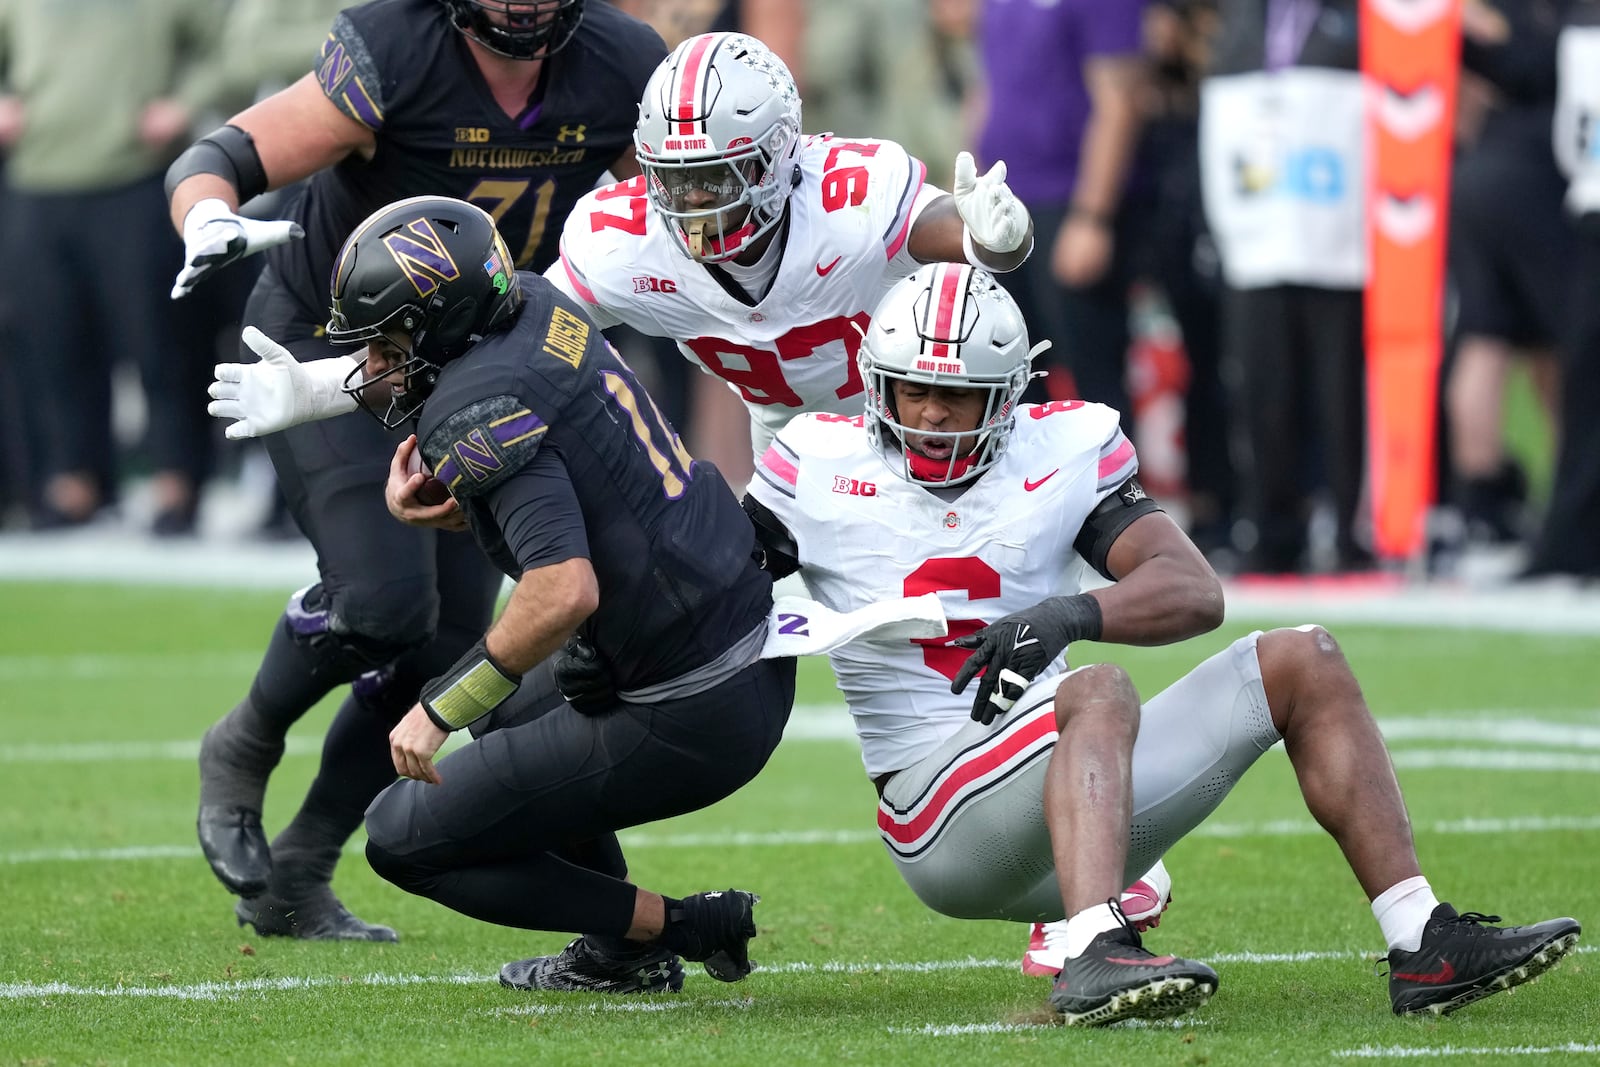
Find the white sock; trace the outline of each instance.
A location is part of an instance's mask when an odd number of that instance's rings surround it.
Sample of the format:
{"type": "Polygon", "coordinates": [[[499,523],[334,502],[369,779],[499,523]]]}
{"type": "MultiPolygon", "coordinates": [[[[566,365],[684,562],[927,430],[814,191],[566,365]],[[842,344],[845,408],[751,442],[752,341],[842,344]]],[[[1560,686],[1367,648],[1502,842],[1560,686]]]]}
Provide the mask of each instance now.
{"type": "Polygon", "coordinates": [[[1372,901],[1371,908],[1390,950],[1416,951],[1420,945],[1424,928],[1439,902],[1425,877],[1417,876],[1402,881],[1386,890],[1372,901]]]}
{"type": "Polygon", "coordinates": [[[1082,955],[1092,940],[1099,934],[1121,928],[1123,924],[1122,920],[1112,909],[1109,903],[1103,903],[1083,910],[1069,917],[1066,932],[1066,958],[1075,958],[1082,955]]]}

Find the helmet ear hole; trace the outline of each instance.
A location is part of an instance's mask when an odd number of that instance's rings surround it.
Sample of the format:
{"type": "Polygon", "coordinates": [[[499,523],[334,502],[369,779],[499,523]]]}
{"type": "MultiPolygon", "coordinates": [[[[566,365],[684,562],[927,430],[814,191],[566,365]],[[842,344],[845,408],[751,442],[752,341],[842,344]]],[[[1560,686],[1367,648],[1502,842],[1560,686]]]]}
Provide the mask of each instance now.
{"type": "Polygon", "coordinates": [[[478,317],[479,301],[470,297],[452,304],[432,331],[435,344],[445,352],[451,352],[472,333],[478,317]]]}

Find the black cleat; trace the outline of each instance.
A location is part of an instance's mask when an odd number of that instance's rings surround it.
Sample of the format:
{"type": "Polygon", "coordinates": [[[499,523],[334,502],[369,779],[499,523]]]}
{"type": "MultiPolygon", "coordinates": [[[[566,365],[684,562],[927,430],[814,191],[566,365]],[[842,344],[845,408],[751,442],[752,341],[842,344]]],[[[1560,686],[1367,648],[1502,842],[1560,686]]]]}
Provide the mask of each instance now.
{"type": "Polygon", "coordinates": [[[271,870],[271,857],[268,842],[261,825],[260,812],[247,808],[204,805],[200,807],[197,822],[197,835],[204,854],[216,877],[234,894],[245,897],[261,895],[268,887],[271,870]]]}
{"type": "Polygon", "coordinates": [[[234,894],[246,897],[259,895],[267,891],[271,870],[270,847],[261,825],[260,808],[266,785],[266,774],[258,774],[246,769],[247,762],[238,751],[237,737],[231,745],[226,716],[207,730],[200,744],[199,761],[201,802],[197,820],[197,835],[204,854],[216,877],[234,894]]]}
{"type": "Polygon", "coordinates": [[[1582,926],[1573,918],[1558,918],[1526,926],[1494,927],[1501,917],[1473,912],[1458,915],[1452,906],[1443,902],[1436,907],[1426,925],[1417,951],[1392,950],[1388,954],[1390,995],[1394,1014],[1446,1014],[1495,993],[1532,980],[1553,966],[1577,944],[1582,926]]]}
{"type": "Polygon", "coordinates": [[[688,939],[688,945],[680,950],[684,959],[702,962],[709,976],[723,982],[737,982],[748,976],[757,967],[748,956],[748,944],[757,934],[752,911],[761,897],[748,891],[730,889],[695,894],[681,900],[682,910],[669,914],[668,918],[688,939]]]}
{"type": "Polygon", "coordinates": [[[262,937],[284,936],[305,940],[335,940],[397,942],[399,937],[391,927],[364,922],[349,912],[334,895],[330,888],[323,886],[304,899],[292,902],[267,894],[239,900],[234,908],[240,927],[249,925],[262,937]]]}
{"type": "Polygon", "coordinates": [[[1156,957],[1143,948],[1139,933],[1124,921],[1124,927],[1095,936],[1082,955],[1067,959],[1050,995],[1051,1006],[1063,1015],[1066,1025],[1099,1026],[1130,1019],[1159,1019],[1179,1015],[1200,1007],[1215,993],[1219,982],[1216,973],[1204,964],[1172,956],[1156,957]]]}
{"type": "Polygon", "coordinates": [[[569,943],[561,953],[506,963],[499,972],[499,983],[506,988],[530,991],[600,992],[617,994],[678,992],[683,987],[684,974],[680,958],[658,945],[639,945],[637,949],[621,947],[617,939],[606,939],[611,945],[581,935],[569,943]]]}

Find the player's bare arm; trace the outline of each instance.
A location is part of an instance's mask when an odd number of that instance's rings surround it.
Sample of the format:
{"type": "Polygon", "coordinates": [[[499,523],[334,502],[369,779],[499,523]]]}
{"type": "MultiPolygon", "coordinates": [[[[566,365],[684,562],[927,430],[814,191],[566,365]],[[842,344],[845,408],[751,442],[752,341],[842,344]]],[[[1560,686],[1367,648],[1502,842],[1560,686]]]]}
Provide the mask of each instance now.
{"type": "Polygon", "coordinates": [[[1088,593],[1100,602],[1102,621],[1101,641],[1132,645],[1157,645],[1179,641],[1215,629],[1224,619],[1224,600],[1220,581],[1198,548],[1165,512],[1152,511],[1136,519],[1114,540],[1106,559],[1106,568],[1117,581],[1112,585],[1088,593]]]}
{"type": "Polygon", "coordinates": [[[589,559],[575,558],[525,571],[514,587],[504,612],[491,628],[485,643],[497,661],[518,674],[525,672],[559,650],[576,628],[597,609],[599,601],[598,581],[589,559]]]}
{"type": "Polygon", "coordinates": [[[391,756],[396,772],[404,777],[441,785],[433,759],[451,731],[467,726],[514,693],[524,673],[560,649],[575,628],[599,606],[598,582],[589,560],[579,557],[525,571],[514,588],[504,611],[485,637],[448,671],[425,686],[420,700],[390,733],[391,756]]]}
{"type": "MultiPolygon", "coordinates": [[[[968,228],[957,208],[954,196],[945,195],[935,200],[918,215],[908,234],[908,247],[912,256],[921,263],[948,262],[962,262],[968,260],[964,242],[968,228]]],[[[974,239],[972,243],[975,264],[995,272],[1007,272],[1015,269],[1026,260],[1033,243],[1033,226],[1030,218],[1020,245],[1011,251],[1001,252],[988,248],[974,239]]]]}
{"type": "MultiPolygon", "coordinates": [[[[333,165],[355,152],[369,159],[377,147],[375,132],[341,112],[325,95],[314,74],[308,73],[295,83],[232,117],[227,124],[249,133],[266,176],[268,190],[286,186],[333,165]]],[[[195,203],[208,198],[219,198],[233,210],[240,205],[240,191],[218,174],[203,173],[184,178],[174,189],[170,199],[171,215],[175,228],[182,232],[185,218],[195,203]]]]}

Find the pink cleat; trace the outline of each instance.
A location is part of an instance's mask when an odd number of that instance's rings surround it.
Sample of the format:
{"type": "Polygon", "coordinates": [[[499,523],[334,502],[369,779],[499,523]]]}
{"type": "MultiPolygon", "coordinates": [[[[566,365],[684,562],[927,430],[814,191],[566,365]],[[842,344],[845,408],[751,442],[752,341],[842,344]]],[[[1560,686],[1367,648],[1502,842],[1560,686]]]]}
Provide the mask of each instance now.
{"type": "MultiPolygon", "coordinates": [[[[1122,893],[1120,902],[1127,918],[1139,933],[1159,926],[1162,914],[1170,904],[1172,880],[1163,863],[1158,860],[1154,866],[1122,893]]],[[[1028,946],[1022,959],[1021,972],[1031,976],[1058,977],[1065,960],[1067,919],[1052,922],[1032,924],[1028,946]]]]}

